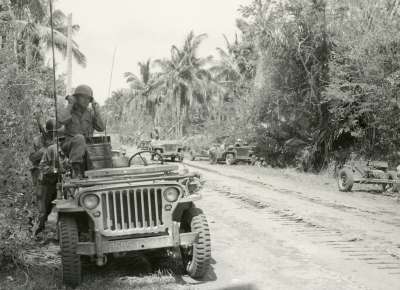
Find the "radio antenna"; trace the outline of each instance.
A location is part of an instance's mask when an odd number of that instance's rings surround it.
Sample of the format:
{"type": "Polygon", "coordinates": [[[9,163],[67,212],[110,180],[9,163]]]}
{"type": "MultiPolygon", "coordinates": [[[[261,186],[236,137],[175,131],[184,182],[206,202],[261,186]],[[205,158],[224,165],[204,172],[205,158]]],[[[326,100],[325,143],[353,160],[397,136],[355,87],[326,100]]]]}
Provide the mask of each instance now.
{"type": "MultiPolygon", "coordinates": [[[[110,74],[109,81],[108,91],[107,98],[110,98],[111,96],[111,87],[112,83],[113,73],[115,62],[117,47],[116,45],[114,48],[112,61],[110,74]]],[[[106,116],[105,129],[105,136],[107,136],[107,123],[108,119],[106,116]]]]}
{"type": "Polygon", "coordinates": [[[59,173],[60,172],[59,151],[59,143],[57,131],[58,121],[58,108],[57,99],[56,78],[56,66],[55,57],[54,38],[54,34],[53,13],[53,5],[52,0],[49,0],[50,17],[51,35],[51,39],[52,59],[53,81],[53,96],[54,100],[55,118],[55,128],[53,128],[53,138],[56,142],[56,153],[53,159],[53,166],[54,170],[57,166],[57,172],[59,173]]]}

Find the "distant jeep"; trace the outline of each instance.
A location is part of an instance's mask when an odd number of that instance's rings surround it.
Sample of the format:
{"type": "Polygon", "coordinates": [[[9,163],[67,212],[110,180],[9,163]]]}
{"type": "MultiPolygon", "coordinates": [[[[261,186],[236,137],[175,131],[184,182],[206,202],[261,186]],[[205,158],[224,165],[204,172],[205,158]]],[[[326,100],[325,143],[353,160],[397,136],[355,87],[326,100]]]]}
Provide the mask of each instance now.
{"type": "Polygon", "coordinates": [[[138,151],[148,151],[152,150],[151,140],[142,140],[138,143],[137,147],[138,151]]]}
{"type": "Polygon", "coordinates": [[[244,145],[238,144],[234,144],[236,145],[231,145],[227,147],[223,145],[215,146],[210,149],[210,161],[212,164],[221,162],[225,162],[227,165],[231,165],[243,162],[254,166],[257,160],[257,157],[255,153],[255,146],[244,145]]]}
{"type": "Polygon", "coordinates": [[[209,148],[205,146],[192,146],[189,150],[190,161],[191,160],[193,161],[197,159],[202,159],[209,158],[209,148]]]}
{"type": "MultiPolygon", "coordinates": [[[[174,161],[182,162],[184,158],[183,146],[181,142],[176,140],[167,140],[163,141],[158,141],[153,143],[152,146],[152,150],[163,158],[164,160],[167,159],[174,161]]],[[[153,155],[153,159],[157,155],[153,155]]]]}
{"type": "MultiPolygon", "coordinates": [[[[58,184],[57,198],[55,202],[58,213],[58,227],[60,238],[63,282],[73,288],[81,283],[82,275],[81,256],[87,256],[99,266],[105,265],[110,256],[119,256],[127,252],[162,249],[169,249],[176,253],[175,257],[180,257],[186,271],[192,278],[200,278],[204,276],[209,266],[211,253],[209,228],[205,215],[193,203],[201,198],[200,192],[203,183],[198,175],[179,172],[177,165],[163,165],[163,157],[156,152],[158,164],[150,164],[144,161],[142,165],[131,165],[131,160],[147,160],[141,155],[154,153],[150,152],[139,152],[129,157],[127,167],[99,168],[98,164],[109,164],[108,162],[94,163],[98,168],[86,171],[84,179],[71,179],[67,173],[63,173],[63,181],[58,184]]],[[[118,160],[123,157],[123,153],[115,151],[111,153],[111,146],[107,144],[95,144],[97,153],[103,152],[107,160],[111,155],[118,160]]],[[[98,153],[96,161],[100,158],[98,153]]]]}

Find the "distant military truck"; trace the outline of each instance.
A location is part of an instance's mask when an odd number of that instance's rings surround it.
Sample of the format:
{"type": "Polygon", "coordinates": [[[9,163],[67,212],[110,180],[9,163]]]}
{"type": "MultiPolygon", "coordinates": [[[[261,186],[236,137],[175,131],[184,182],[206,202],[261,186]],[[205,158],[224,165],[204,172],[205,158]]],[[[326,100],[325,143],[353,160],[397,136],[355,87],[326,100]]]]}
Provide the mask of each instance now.
{"type": "Polygon", "coordinates": [[[154,153],[158,153],[165,160],[175,161],[182,162],[184,158],[184,153],[183,146],[182,142],[181,142],[177,140],[165,140],[163,141],[159,141],[152,143],[152,150],[153,152],[152,159],[156,158],[156,155],[154,153]]]}
{"type": "Polygon", "coordinates": [[[218,163],[220,162],[224,162],[228,165],[233,165],[241,162],[246,163],[254,166],[258,158],[255,153],[255,146],[251,146],[246,144],[243,144],[238,142],[233,145],[227,146],[222,145],[218,146],[214,145],[210,150],[210,160],[212,164],[218,163]]]}

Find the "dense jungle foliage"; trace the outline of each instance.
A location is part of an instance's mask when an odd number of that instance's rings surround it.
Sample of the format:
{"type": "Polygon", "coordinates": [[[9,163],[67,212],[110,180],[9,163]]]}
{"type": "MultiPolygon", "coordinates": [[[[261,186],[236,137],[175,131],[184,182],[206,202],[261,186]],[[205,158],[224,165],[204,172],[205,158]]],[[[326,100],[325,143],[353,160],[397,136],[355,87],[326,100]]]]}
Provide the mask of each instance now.
{"type": "Polygon", "coordinates": [[[357,0],[353,1],[331,0],[298,0],[288,1],[254,0],[250,5],[239,8],[241,16],[237,21],[238,34],[232,41],[225,37],[226,47],[216,49],[217,57],[200,57],[197,50],[207,35],[188,34],[182,45],[172,45],[169,58],[139,63],[140,75],[135,75],[129,72],[124,75],[131,88],[115,91],[105,106],[110,124],[113,129],[138,139],[149,138],[149,133],[156,127],[164,138],[173,136],[179,138],[199,134],[205,135],[212,142],[219,137],[228,137],[227,142],[240,138],[256,143],[259,151],[271,166],[299,165],[306,170],[319,171],[334,159],[343,160],[352,150],[365,158],[376,158],[387,159],[394,165],[398,165],[399,127],[396,117],[399,111],[397,99],[399,79],[399,0],[357,0]]]}
{"type": "MultiPolygon", "coordinates": [[[[3,271],[7,271],[7,265],[18,264],[18,257],[32,241],[28,229],[29,225],[28,221],[35,218],[35,210],[29,203],[33,188],[29,170],[31,166],[28,156],[33,150],[33,137],[40,133],[35,119],[41,119],[42,123],[50,116],[54,114],[53,103],[53,78],[52,69],[49,65],[48,56],[50,41],[49,12],[48,1],[36,0],[25,1],[17,0],[0,0],[0,267],[3,271]],[[15,263],[7,263],[10,259],[15,263]]],[[[66,52],[67,37],[65,36],[66,16],[60,11],[54,11],[55,33],[55,47],[62,53],[66,52]]],[[[74,52],[75,58],[79,64],[85,65],[85,57],[74,43],[74,52]]],[[[64,79],[60,77],[57,81],[57,93],[61,96],[65,95],[64,79]]],[[[74,26],[76,31],[80,27],[74,26]]]]}

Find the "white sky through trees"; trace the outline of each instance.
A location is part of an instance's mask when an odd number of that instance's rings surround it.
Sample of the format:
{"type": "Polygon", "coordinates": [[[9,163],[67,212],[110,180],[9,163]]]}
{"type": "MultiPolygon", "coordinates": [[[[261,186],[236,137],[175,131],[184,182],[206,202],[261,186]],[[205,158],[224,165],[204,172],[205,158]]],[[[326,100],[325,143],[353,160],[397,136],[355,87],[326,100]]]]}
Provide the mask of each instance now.
{"type": "MultiPolygon", "coordinates": [[[[196,34],[207,33],[208,37],[201,46],[200,55],[204,56],[215,53],[215,47],[224,47],[225,43],[222,34],[226,34],[231,40],[236,32],[235,19],[240,16],[237,10],[241,4],[247,4],[251,0],[109,0],[57,0],[55,4],[55,9],[60,8],[66,13],[73,13],[73,22],[81,25],[81,30],[75,38],[88,60],[87,68],[81,68],[74,62],[73,67],[73,86],[86,82],[93,87],[96,100],[102,104],[107,97],[109,78],[114,47],[118,47],[111,90],[127,86],[123,78],[123,73],[129,71],[138,73],[137,63],[149,58],[155,59],[169,56],[170,48],[172,44],[182,45],[184,37],[192,29],[196,34]]],[[[66,68],[65,61],[58,57],[60,73],[66,68]]]]}

